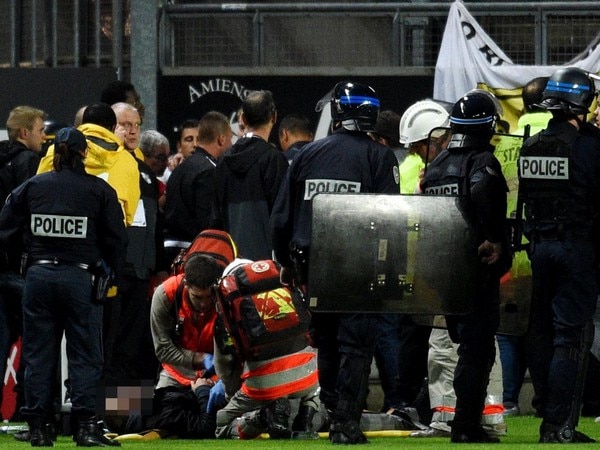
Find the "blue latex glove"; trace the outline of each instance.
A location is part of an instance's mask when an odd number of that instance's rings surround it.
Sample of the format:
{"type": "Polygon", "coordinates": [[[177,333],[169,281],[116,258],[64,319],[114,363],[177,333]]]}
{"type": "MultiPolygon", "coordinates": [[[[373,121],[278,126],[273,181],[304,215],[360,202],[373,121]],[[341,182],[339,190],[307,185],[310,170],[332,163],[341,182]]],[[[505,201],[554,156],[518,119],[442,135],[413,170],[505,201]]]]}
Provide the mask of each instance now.
{"type": "Polygon", "coordinates": [[[225,390],[223,382],[220,379],[210,390],[208,403],[207,404],[207,413],[211,414],[226,406],[227,402],[225,394],[225,390]]]}
{"type": "Polygon", "coordinates": [[[212,372],[214,368],[214,356],[211,354],[206,354],[203,360],[203,362],[204,368],[206,372],[212,372]]]}

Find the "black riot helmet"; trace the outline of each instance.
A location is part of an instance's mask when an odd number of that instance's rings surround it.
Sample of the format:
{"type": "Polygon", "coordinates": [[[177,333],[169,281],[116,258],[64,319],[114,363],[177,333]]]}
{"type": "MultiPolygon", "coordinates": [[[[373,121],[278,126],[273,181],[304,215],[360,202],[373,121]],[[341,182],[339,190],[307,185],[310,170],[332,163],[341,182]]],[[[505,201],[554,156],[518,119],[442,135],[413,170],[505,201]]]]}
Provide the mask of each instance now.
{"type": "Polygon", "coordinates": [[[380,107],[380,102],[373,88],[365,84],[358,82],[341,82],[334,87],[330,101],[331,105],[331,113],[333,122],[341,122],[343,127],[348,130],[353,131],[374,132],[377,119],[380,107]]]}
{"type": "Polygon", "coordinates": [[[546,87],[549,77],[538,77],[529,81],[522,89],[522,97],[525,113],[540,111],[543,111],[540,105],[543,98],[543,93],[546,87]]]}
{"type": "Polygon", "coordinates": [[[453,107],[450,118],[451,129],[453,134],[460,134],[480,136],[491,138],[495,130],[495,126],[499,116],[497,102],[492,94],[486,91],[476,90],[467,93],[456,102],[453,107]]]}
{"type": "Polygon", "coordinates": [[[542,96],[543,101],[539,104],[543,109],[550,110],[559,110],[572,115],[578,115],[587,114],[595,96],[595,89],[593,80],[589,77],[588,73],[578,68],[571,67],[569,68],[561,68],[554,72],[548,81],[542,96]]]}
{"type": "Polygon", "coordinates": [[[60,130],[68,126],[67,124],[59,121],[49,119],[44,121],[44,131],[46,138],[42,145],[41,156],[45,156],[50,146],[54,144],[55,134],[60,130]]]}

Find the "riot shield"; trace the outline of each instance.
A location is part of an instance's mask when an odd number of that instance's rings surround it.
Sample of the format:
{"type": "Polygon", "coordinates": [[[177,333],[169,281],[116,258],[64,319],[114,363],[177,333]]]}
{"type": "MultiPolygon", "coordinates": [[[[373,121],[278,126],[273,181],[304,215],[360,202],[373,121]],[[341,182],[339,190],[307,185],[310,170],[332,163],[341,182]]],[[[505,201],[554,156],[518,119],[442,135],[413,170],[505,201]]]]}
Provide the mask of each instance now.
{"type": "Polygon", "coordinates": [[[474,231],[466,219],[468,215],[459,198],[438,196],[361,194],[318,194],[313,200],[312,232],[310,253],[308,294],[310,305],[315,311],[364,312],[391,312],[415,314],[462,314],[469,311],[476,287],[477,268],[479,264],[474,231]]]}
{"type": "MultiPolygon", "coordinates": [[[[530,265],[525,250],[514,252],[512,267],[510,271],[501,278],[500,283],[499,327],[497,333],[502,334],[518,336],[522,336],[528,331],[531,305],[532,285],[530,265]]],[[[443,317],[430,315],[419,315],[412,318],[417,324],[439,328],[445,328],[446,325],[443,317]]]]}

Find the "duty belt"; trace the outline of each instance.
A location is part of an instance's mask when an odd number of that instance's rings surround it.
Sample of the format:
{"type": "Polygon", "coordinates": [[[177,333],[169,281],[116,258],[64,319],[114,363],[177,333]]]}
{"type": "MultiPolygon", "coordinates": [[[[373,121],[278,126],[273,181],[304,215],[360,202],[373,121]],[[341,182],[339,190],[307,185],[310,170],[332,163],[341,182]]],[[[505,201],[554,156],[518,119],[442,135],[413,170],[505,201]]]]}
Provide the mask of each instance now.
{"type": "Polygon", "coordinates": [[[28,266],[41,265],[49,265],[56,266],[63,265],[80,268],[86,271],[90,269],[90,264],[72,262],[67,260],[65,260],[58,258],[54,258],[52,259],[43,259],[35,260],[29,263],[28,266]]]}

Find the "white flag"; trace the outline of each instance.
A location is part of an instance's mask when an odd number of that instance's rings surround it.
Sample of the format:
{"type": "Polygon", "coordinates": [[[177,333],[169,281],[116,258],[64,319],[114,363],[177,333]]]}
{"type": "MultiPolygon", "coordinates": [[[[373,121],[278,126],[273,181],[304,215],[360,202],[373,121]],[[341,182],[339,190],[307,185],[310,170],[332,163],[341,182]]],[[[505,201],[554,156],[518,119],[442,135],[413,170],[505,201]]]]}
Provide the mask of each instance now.
{"type": "Polygon", "coordinates": [[[574,66],[593,73],[600,72],[600,43],[597,37],[583,53],[563,66],[542,66],[514,64],[510,58],[502,51],[471,15],[461,1],[457,0],[451,6],[435,70],[434,89],[434,98],[453,103],[470,90],[479,87],[487,88],[492,91],[519,89],[529,81],[537,77],[549,76],[560,67],[574,66]]]}

